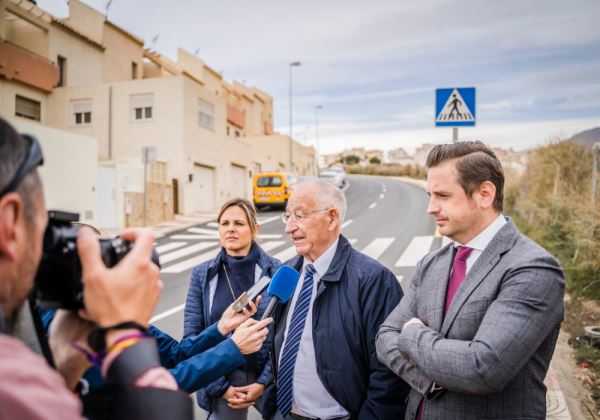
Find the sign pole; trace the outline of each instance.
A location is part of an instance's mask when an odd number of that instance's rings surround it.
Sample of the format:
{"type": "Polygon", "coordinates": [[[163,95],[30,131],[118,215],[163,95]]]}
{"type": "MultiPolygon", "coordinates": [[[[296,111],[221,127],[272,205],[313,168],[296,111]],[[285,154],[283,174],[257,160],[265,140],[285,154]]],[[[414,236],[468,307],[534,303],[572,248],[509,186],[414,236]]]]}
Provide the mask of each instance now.
{"type": "Polygon", "coordinates": [[[147,219],[147,173],[148,153],[148,149],[144,147],[143,151],[144,173],[144,183],[143,206],[143,226],[146,227],[147,219]]]}
{"type": "Polygon", "coordinates": [[[458,141],[458,127],[453,127],[453,143],[457,143],[458,141]]]}

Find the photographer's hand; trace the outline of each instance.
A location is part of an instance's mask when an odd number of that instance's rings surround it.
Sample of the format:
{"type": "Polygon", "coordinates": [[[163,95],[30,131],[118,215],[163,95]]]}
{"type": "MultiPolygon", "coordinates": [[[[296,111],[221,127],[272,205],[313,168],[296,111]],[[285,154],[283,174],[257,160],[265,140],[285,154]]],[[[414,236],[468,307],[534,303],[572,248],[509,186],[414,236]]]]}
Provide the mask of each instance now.
{"type": "Polygon", "coordinates": [[[244,308],[242,312],[237,312],[233,310],[233,304],[230,305],[223,313],[218,323],[218,328],[220,333],[225,336],[235,329],[248,319],[254,315],[260,302],[261,296],[259,295],[254,302],[249,302],[248,306],[244,308]]]}
{"type": "Polygon", "coordinates": [[[128,321],[133,321],[139,324],[146,326],[155,308],[163,286],[159,276],[159,269],[151,260],[151,254],[154,240],[154,236],[150,231],[141,229],[130,229],[123,232],[121,237],[133,243],[133,248],[115,267],[108,269],[104,264],[101,258],[99,241],[95,233],[89,228],[82,227],[79,232],[77,244],[82,266],[82,281],[84,285],[84,304],[87,312],[92,320],[101,327],[105,327],[128,321]]]}
{"type": "Polygon", "coordinates": [[[86,338],[94,327],[92,323],[79,318],[76,313],[63,310],[59,310],[52,322],[49,333],[49,342],[56,365],[57,370],[65,380],[67,387],[72,390],[74,389],[83,374],[91,364],[82,353],[73,348],[69,343],[75,343],[82,347],[87,347],[86,338]]]}

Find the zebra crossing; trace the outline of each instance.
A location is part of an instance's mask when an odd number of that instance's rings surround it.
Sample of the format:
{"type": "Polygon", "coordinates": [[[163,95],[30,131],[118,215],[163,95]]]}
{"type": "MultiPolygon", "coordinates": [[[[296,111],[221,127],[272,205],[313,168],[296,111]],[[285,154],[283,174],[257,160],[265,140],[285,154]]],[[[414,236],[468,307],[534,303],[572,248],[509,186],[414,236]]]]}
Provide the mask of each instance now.
{"type": "MultiPolygon", "coordinates": [[[[192,227],[183,232],[171,236],[168,242],[160,244],[156,248],[159,255],[163,274],[180,274],[198,265],[215,257],[220,249],[216,223],[210,223],[202,227],[192,227]]],[[[398,278],[401,282],[409,269],[414,268],[419,260],[428,253],[450,242],[447,238],[436,241],[436,235],[414,236],[403,250],[398,249],[398,238],[392,237],[376,237],[356,248],[373,259],[378,259],[385,253],[390,250],[399,254],[391,269],[396,272],[398,278]]],[[[295,256],[296,252],[286,235],[282,234],[271,233],[258,235],[258,242],[264,250],[274,257],[282,261],[289,260],[295,256]]],[[[349,238],[349,242],[353,245],[357,244],[359,238],[349,238]]]]}

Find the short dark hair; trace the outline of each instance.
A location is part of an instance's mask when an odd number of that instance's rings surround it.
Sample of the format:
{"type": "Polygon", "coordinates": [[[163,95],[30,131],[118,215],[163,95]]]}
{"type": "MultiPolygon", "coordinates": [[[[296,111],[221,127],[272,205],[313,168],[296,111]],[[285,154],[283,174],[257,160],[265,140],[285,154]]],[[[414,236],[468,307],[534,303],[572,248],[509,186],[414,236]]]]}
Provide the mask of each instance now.
{"type": "MultiPolygon", "coordinates": [[[[27,155],[29,148],[29,142],[23,137],[5,120],[0,117],[0,191],[9,184],[27,155]]],[[[27,174],[15,190],[23,199],[24,215],[29,228],[34,226],[35,220],[36,196],[38,196],[41,189],[41,184],[37,169],[27,174]]]]}
{"type": "Polygon", "coordinates": [[[480,141],[466,141],[452,144],[446,144],[436,145],[429,153],[426,163],[427,168],[435,167],[446,161],[455,160],[455,164],[458,174],[458,181],[468,197],[471,197],[474,191],[484,182],[489,181],[495,185],[496,189],[496,194],[493,204],[493,208],[499,212],[503,212],[503,199],[504,177],[503,169],[500,161],[494,152],[486,145],[480,141]]]}

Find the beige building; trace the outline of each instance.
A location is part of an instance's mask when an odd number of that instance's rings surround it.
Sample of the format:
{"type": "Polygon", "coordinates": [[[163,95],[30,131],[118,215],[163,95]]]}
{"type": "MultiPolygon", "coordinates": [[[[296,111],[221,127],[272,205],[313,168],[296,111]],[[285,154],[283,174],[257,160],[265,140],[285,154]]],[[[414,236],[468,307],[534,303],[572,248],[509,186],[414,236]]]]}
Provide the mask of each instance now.
{"type": "Polygon", "coordinates": [[[28,1],[0,0],[0,51],[0,60],[7,65],[0,67],[0,114],[29,120],[97,140],[98,188],[101,205],[97,222],[102,228],[139,224],[141,219],[140,193],[144,191],[142,150],[150,150],[153,158],[147,169],[147,218],[150,223],[170,218],[175,213],[213,212],[225,201],[236,196],[251,197],[251,178],[255,172],[276,167],[302,175],[314,173],[314,151],[273,132],[273,99],[263,91],[237,82],[229,83],[217,72],[192,53],[179,49],[176,63],[153,51],[145,50],[143,40],[108,21],[104,15],[77,0],[69,1],[69,18],[57,19],[28,1]]]}

